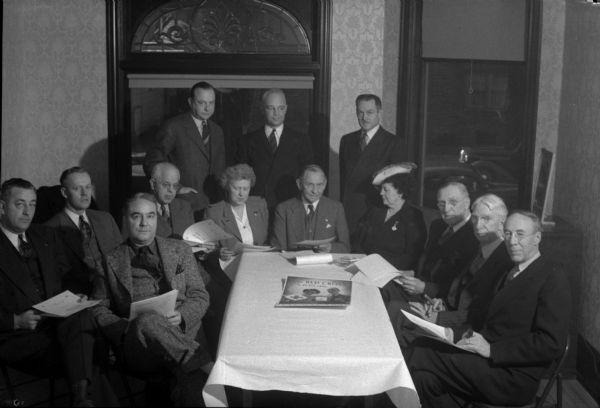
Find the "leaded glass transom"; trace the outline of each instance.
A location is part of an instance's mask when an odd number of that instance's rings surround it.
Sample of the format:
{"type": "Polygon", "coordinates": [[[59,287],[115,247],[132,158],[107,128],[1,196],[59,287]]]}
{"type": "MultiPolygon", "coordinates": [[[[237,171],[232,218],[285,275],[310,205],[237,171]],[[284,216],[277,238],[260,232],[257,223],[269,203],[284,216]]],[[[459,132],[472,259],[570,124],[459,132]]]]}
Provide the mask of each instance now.
{"type": "Polygon", "coordinates": [[[172,1],[151,12],[137,28],[132,43],[132,52],[141,53],[220,53],[243,54],[286,54],[305,55],[310,54],[310,44],[305,30],[296,18],[282,7],[260,0],[191,0],[189,1],[172,1]]]}

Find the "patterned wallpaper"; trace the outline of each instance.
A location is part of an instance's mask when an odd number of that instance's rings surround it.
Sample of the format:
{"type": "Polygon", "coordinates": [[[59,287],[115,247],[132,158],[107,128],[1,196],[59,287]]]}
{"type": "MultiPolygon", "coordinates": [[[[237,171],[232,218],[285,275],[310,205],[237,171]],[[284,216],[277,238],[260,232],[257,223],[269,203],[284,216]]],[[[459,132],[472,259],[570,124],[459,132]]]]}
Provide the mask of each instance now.
{"type": "MultiPolygon", "coordinates": [[[[358,129],[354,101],[357,95],[363,93],[374,93],[382,96],[383,83],[385,6],[385,0],[364,1],[360,0],[334,0],[332,10],[332,57],[331,88],[330,143],[329,195],[335,198],[339,198],[339,145],[342,135],[358,129]]],[[[395,117],[395,108],[387,110],[384,105],[384,128],[387,123],[386,114],[395,117]]]]}
{"type": "Polygon", "coordinates": [[[598,69],[600,60],[600,6],[568,0],[566,10],[561,107],[560,113],[556,189],[561,194],[556,194],[554,205],[555,213],[560,215],[583,231],[584,240],[581,291],[580,331],[584,336],[596,349],[600,351],[600,269],[600,220],[598,206],[600,198],[600,117],[598,110],[598,102],[600,98],[600,78],[598,69]]]}
{"type": "Polygon", "coordinates": [[[1,176],[3,180],[12,177],[29,178],[36,186],[57,184],[61,171],[70,166],[82,165],[89,169],[96,184],[98,204],[103,208],[108,208],[107,145],[106,50],[105,37],[105,4],[103,0],[4,0],[3,6],[2,127],[2,161],[1,176]]]}

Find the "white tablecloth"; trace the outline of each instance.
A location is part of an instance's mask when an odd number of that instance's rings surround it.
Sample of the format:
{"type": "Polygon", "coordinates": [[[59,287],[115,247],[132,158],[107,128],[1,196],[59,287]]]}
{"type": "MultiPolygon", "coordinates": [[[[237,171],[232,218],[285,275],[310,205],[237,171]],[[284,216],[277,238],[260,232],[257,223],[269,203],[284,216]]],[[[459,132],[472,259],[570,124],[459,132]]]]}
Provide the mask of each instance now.
{"type": "Polygon", "coordinates": [[[346,309],[302,309],[274,307],[281,295],[284,281],[287,275],[341,279],[350,279],[351,275],[336,265],[295,266],[276,253],[247,253],[242,255],[230,296],[222,329],[217,360],[203,391],[205,403],[210,407],[227,407],[224,385],[257,391],[278,390],[342,396],[371,395],[386,392],[397,407],[419,407],[419,401],[377,287],[353,283],[351,305],[346,309]]]}

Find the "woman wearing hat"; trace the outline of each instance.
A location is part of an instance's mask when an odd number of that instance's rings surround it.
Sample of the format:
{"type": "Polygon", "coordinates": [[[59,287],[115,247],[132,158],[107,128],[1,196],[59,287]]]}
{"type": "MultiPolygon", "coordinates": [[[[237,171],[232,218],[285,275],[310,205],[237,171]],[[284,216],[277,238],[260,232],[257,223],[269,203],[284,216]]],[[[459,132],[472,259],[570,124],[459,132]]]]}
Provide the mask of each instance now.
{"type": "Polygon", "coordinates": [[[373,180],[373,185],[380,190],[383,206],[373,208],[365,215],[360,224],[354,250],[368,254],[375,253],[379,254],[399,270],[416,270],[419,258],[423,251],[426,239],[426,228],[423,216],[421,211],[407,202],[410,192],[414,189],[415,182],[411,172],[417,166],[412,163],[402,163],[387,166],[377,172],[373,180]]]}

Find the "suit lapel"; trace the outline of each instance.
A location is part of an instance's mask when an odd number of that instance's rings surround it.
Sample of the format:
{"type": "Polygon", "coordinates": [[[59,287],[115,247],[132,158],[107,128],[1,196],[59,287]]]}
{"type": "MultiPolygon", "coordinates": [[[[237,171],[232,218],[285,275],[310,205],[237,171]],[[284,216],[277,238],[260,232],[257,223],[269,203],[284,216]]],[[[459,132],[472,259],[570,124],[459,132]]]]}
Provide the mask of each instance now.
{"type": "Polygon", "coordinates": [[[319,204],[317,207],[316,216],[315,235],[315,239],[323,239],[328,237],[327,225],[331,225],[329,221],[330,211],[325,197],[321,197],[319,204]]]}
{"type": "Polygon", "coordinates": [[[292,213],[290,218],[293,224],[292,227],[292,231],[294,232],[294,236],[292,242],[288,244],[292,245],[296,243],[304,240],[305,230],[305,218],[306,214],[303,203],[299,198],[295,198],[291,209],[292,213]]]}
{"type": "Polygon", "coordinates": [[[502,276],[498,281],[496,288],[497,292],[493,299],[489,309],[488,318],[498,311],[502,311],[503,306],[521,293],[524,289],[528,288],[532,280],[535,280],[536,276],[537,265],[540,259],[537,259],[523,271],[511,282],[505,282],[507,274],[510,272],[510,267],[502,276]]]}
{"type": "Polygon", "coordinates": [[[207,149],[202,140],[202,138],[197,126],[190,113],[185,123],[186,132],[185,133],[190,140],[197,145],[197,146],[206,159],[209,159],[209,153],[207,149]]]}
{"type": "Polygon", "coordinates": [[[24,296],[33,301],[37,297],[34,291],[33,285],[28,284],[28,281],[26,273],[28,273],[24,268],[18,253],[15,248],[2,231],[0,231],[0,251],[2,255],[0,258],[0,269],[2,269],[9,280],[12,281],[15,286],[20,289],[24,296]]]}
{"type": "Polygon", "coordinates": [[[252,200],[248,199],[246,203],[246,208],[248,216],[248,220],[253,234],[253,239],[255,243],[259,243],[256,236],[258,231],[260,227],[258,224],[258,209],[254,206],[254,202],[252,200]]]}
{"type": "Polygon", "coordinates": [[[45,290],[48,297],[52,296],[54,289],[51,285],[56,278],[51,272],[50,266],[56,264],[55,255],[50,249],[47,241],[34,230],[30,228],[26,235],[31,240],[31,244],[36,251],[38,256],[40,271],[43,277],[45,290]]]}
{"type": "Polygon", "coordinates": [[[228,226],[229,230],[240,242],[242,241],[241,234],[234,216],[233,211],[229,204],[224,203],[223,208],[222,218],[224,223],[228,226]]]}
{"type": "Polygon", "coordinates": [[[129,245],[125,243],[120,246],[106,258],[107,269],[112,271],[116,278],[127,291],[131,300],[132,297],[132,286],[131,265],[131,261],[129,253],[129,245]]]}
{"type": "Polygon", "coordinates": [[[165,275],[165,278],[172,288],[172,282],[177,272],[178,261],[179,259],[178,255],[176,251],[176,247],[167,245],[168,241],[164,240],[159,237],[155,237],[156,241],[160,258],[163,266],[163,271],[165,275]]]}
{"type": "MultiPolygon", "coordinates": [[[[81,234],[79,229],[68,216],[63,210],[59,214],[59,223],[60,227],[59,230],[66,244],[67,248],[73,252],[80,260],[83,260],[84,254],[82,244],[82,239],[81,234]]],[[[89,220],[89,213],[88,218],[89,220]]]]}

